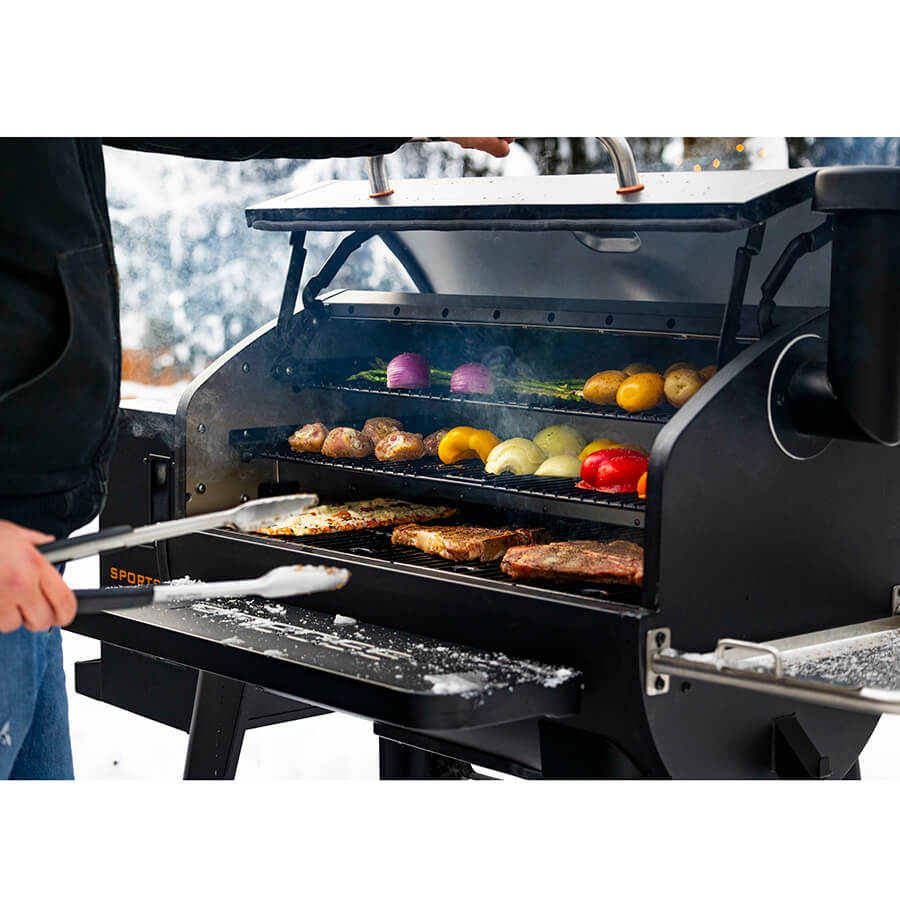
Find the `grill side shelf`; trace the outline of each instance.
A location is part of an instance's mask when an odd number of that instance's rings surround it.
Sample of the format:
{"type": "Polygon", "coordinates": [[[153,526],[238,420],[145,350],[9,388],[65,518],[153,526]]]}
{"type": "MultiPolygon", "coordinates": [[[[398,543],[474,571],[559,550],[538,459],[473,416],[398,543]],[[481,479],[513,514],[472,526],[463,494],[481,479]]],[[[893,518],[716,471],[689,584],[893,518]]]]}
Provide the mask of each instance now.
{"type": "Polygon", "coordinates": [[[862,713],[900,713],[900,674],[896,665],[900,646],[900,615],[888,618],[760,643],[721,638],[715,651],[708,653],[686,653],[667,648],[655,653],[648,647],[648,668],[660,675],[672,675],[752,690],[862,713]]]}
{"type": "Polygon", "coordinates": [[[319,466],[376,476],[381,480],[409,479],[442,487],[447,497],[476,502],[498,502],[497,492],[501,493],[503,506],[536,513],[566,515],[637,527],[643,527],[645,504],[635,493],[609,494],[578,488],[575,479],[504,474],[498,475],[485,474],[481,461],[469,459],[449,466],[429,457],[414,461],[382,462],[370,457],[359,459],[335,459],[312,453],[296,453],[291,450],[286,439],[294,427],[237,429],[229,434],[229,441],[245,463],[256,457],[288,463],[319,466]]]}

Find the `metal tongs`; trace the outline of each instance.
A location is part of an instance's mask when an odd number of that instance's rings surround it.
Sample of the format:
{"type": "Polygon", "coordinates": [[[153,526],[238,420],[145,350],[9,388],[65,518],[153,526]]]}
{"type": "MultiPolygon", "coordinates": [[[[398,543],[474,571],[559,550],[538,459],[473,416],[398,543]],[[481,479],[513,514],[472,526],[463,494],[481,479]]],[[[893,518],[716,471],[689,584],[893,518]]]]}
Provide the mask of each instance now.
{"type": "Polygon", "coordinates": [[[226,510],[186,517],[135,528],[125,525],[108,528],[95,533],[54,541],[37,547],[51,563],[61,563],[97,554],[104,551],[116,550],[193,533],[211,528],[229,526],[241,532],[248,532],[275,525],[284,518],[298,513],[319,503],[317,495],[304,493],[257,499],[226,510]]]}
{"type": "Polygon", "coordinates": [[[180,581],[167,584],[81,589],[75,591],[79,615],[97,613],[113,610],[135,608],[158,603],[188,602],[194,600],[253,596],[263,598],[290,597],[343,588],[351,574],[345,569],[327,566],[290,565],[275,568],[259,578],[206,583],[202,582],[180,581]]]}

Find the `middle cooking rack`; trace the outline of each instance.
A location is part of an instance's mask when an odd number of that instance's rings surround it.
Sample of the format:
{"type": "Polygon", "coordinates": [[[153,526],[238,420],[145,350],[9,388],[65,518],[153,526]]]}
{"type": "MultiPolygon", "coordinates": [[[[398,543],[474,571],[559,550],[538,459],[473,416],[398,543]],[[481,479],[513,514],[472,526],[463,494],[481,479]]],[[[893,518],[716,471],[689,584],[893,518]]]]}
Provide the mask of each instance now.
{"type": "Polygon", "coordinates": [[[230,432],[229,441],[244,463],[258,457],[297,465],[306,465],[364,475],[370,489],[390,491],[400,486],[406,488],[415,485],[427,488],[425,493],[452,502],[456,500],[496,504],[515,510],[579,518],[637,527],[644,526],[645,502],[634,493],[609,494],[576,487],[577,479],[504,474],[494,475],[485,473],[483,464],[477,459],[468,459],[452,465],[443,464],[434,457],[408,461],[382,462],[371,456],[362,459],[332,458],[315,453],[297,453],[291,450],[287,438],[297,426],[240,429],[230,432]]]}

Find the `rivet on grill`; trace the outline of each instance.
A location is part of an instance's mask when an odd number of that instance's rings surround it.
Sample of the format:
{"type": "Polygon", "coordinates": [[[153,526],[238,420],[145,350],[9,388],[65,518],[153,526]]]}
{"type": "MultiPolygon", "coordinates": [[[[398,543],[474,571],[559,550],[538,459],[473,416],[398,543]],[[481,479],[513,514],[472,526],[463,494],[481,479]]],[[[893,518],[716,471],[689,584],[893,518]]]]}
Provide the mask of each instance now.
{"type": "Polygon", "coordinates": [[[246,362],[244,362],[241,367],[241,371],[244,373],[248,373],[250,370],[250,364],[246,362]]]}
{"type": "Polygon", "coordinates": [[[290,376],[294,373],[293,372],[292,367],[288,366],[286,366],[284,372],[285,370],[285,375],[290,376]]]}
{"type": "Polygon", "coordinates": [[[665,682],[662,676],[658,676],[655,681],[655,687],[657,691],[662,691],[665,687],[665,682]]]}
{"type": "Polygon", "coordinates": [[[196,492],[200,494],[201,494],[205,493],[206,489],[206,485],[203,483],[198,483],[196,486],[196,492]]]}
{"type": "Polygon", "coordinates": [[[200,433],[204,433],[206,432],[206,428],[205,424],[201,423],[197,425],[197,431],[200,433]]]}
{"type": "Polygon", "coordinates": [[[661,631],[656,634],[655,639],[656,643],[658,647],[662,647],[665,642],[665,634],[661,631]]]}
{"type": "Polygon", "coordinates": [[[242,503],[246,503],[250,499],[249,495],[245,494],[241,494],[240,498],[240,502],[242,503]]]}
{"type": "Polygon", "coordinates": [[[192,495],[188,492],[186,493],[185,494],[185,503],[186,503],[190,502],[191,498],[192,495]]]}

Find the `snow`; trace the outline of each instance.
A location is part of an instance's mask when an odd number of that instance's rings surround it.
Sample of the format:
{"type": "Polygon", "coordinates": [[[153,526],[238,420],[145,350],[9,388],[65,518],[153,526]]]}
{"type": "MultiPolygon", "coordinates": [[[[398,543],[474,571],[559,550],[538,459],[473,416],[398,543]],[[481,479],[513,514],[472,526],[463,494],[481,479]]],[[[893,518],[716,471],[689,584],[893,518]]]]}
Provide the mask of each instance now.
{"type": "Polygon", "coordinates": [[[487,677],[483,673],[469,672],[447,673],[434,675],[428,674],[424,676],[432,685],[432,692],[439,695],[462,694],[470,692],[480,692],[483,688],[487,677]]]}

